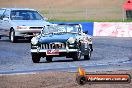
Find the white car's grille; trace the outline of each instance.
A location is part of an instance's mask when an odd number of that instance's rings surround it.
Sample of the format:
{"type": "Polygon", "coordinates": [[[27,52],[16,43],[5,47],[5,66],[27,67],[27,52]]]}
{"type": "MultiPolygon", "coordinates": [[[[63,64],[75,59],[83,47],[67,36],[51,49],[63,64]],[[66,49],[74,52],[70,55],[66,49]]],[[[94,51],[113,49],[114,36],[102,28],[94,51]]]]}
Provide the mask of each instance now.
{"type": "Polygon", "coordinates": [[[66,48],[66,44],[64,43],[51,43],[49,44],[41,44],[41,49],[65,49],[66,48]]]}

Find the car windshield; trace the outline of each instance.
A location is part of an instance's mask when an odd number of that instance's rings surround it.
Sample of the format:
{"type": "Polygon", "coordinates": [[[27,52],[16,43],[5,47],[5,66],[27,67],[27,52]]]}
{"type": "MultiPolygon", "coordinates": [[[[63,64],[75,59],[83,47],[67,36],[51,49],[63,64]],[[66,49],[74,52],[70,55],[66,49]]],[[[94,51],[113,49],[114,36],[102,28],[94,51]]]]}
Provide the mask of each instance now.
{"type": "Polygon", "coordinates": [[[43,18],[37,11],[27,10],[14,10],[12,11],[11,12],[11,20],[43,20],[43,18]]]}
{"type": "Polygon", "coordinates": [[[80,30],[80,26],[78,25],[57,25],[55,26],[47,26],[43,29],[42,33],[46,34],[53,33],[78,33],[82,30],[80,30]]]}

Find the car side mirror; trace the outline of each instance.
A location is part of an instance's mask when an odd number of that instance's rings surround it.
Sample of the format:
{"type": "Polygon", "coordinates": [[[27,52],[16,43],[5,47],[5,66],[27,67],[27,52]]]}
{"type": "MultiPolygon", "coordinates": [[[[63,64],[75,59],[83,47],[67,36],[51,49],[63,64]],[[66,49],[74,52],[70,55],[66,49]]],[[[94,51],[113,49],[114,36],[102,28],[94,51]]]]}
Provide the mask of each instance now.
{"type": "Polygon", "coordinates": [[[88,34],[88,30],[87,30],[83,32],[86,34],[88,34]]]}
{"type": "Polygon", "coordinates": [[[3,18],[4,21],[9,21],[9,18],[3,18]]]}

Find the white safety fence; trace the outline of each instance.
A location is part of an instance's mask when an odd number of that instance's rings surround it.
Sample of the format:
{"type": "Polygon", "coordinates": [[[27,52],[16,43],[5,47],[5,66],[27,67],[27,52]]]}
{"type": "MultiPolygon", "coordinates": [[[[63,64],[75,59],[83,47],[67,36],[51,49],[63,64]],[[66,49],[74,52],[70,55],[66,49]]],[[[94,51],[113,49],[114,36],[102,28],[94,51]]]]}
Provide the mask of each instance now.
{"type": "Polygon", "coordinates": [[[132,22],[94,22],[93,36],[105,36],[120,37],[132,37],[132,22]]]}

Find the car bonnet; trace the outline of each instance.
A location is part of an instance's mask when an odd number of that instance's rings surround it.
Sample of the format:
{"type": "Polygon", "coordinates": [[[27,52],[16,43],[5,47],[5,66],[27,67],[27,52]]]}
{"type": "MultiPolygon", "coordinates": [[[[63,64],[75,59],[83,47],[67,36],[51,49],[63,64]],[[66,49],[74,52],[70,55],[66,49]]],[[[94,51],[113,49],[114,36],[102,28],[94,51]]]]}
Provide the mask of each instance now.
{"type": "Polygon", "coordinates": [[[12,21],[14,25],[19,26],[41,26],[44,27],[42,26],[47,25],[52,24],[43,20],[14,20],[12,21]]]}
{"type": "Polygon", "coordinates": [[[46,43],[59,42],[67,42],[67,40],[71,37],[75,38],[76,36],[76,34],[56,34],[54,35],[50,34],[52,35],[43,36],[39,38],[39,43],[46,43]]]}

